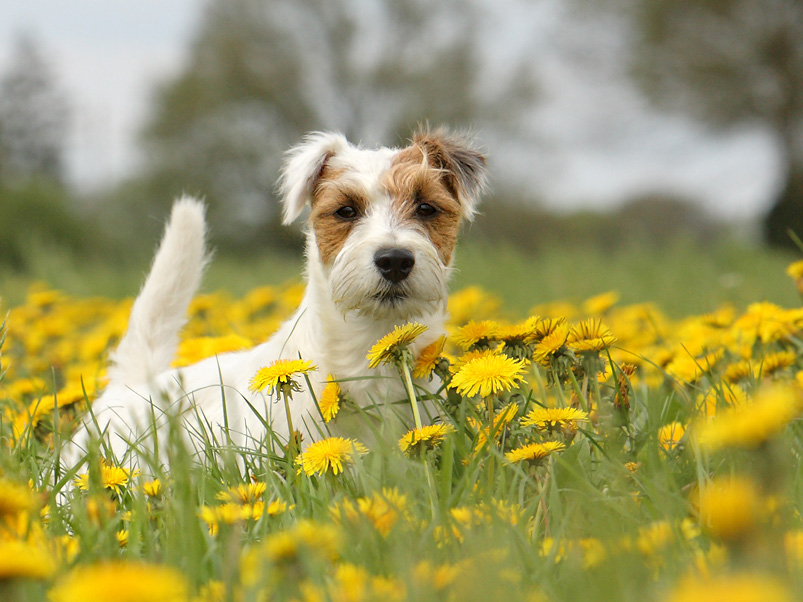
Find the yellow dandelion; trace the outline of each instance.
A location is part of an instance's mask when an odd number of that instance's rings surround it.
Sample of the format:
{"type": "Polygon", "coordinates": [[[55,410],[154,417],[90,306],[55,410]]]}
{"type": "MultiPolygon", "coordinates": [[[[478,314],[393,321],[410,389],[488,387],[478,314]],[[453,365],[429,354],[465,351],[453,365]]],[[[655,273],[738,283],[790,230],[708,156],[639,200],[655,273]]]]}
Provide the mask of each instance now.
{"type": "Polygon", "coordinates": [[[129,540],[130,533],[128,529],[123,529],[116,532],[116,538],[120,547],[123,548],[127,547],[129,540]]]}
{"type": "Polygon", "coordinates": [[[161,494],[162,490],[162,482],[158,479],[154,479],[154,480],[143,483],[143,492],[149,497],[157,497],[161,494]]]}
{"type": "Polygon", "coordinates": [[[5,580],[16,579],[46,579],[52,576],[56,569],[56,564],[54,558],[46,549],[28,542],[11,539],[0,539],[0,586],[5,580]]]}
{"type": "Polygon", "coordinates": [[[526,367],[525,362],[501,355],[490,355],[476,358],[465,364],[454,376],[449,386],[457,390],[460,395],[467,397],[472,397],[478,394],[483,397],[496,394],[502,391],[507,391],[522,380],[526,367]]]}
{"type": "Polygon", "coordinates": [[[508,325],[500,325],[497,332],[497,339],[503,341],[507,346],[521,344],[526,344],[534,341],[540,332],[539,327],[542,321],[541,316],[532,316],[524,321],[516,324],[508,325]]]}
{"type": "Polygon", "coordinates": [[[292,377],[296,375],[303,375],[317,369],[310,360],[296,359],[291,360],[285,359],[280,359],[273,362],[268,366],[262,368],[255,374],[250,383],[250,390],[256,392],[267,389],[268,393],[278,389],[285,391],[285,386],[297,390],[295,382],[292,377]]]}
{"type": "Polygon", "coordinates": [[[86,602],[92,600],[113,600],[117,602],[183,602],[188,600],[189,585],[185,576],[178,570],[171,567],[134,562],[122,562],[118,561],[91,565],[82,565],[75,568],[64,576],[49,593],[49,599],[53,602],[86,602]]]}
{"type": "Polygon", "coordinates": [[[539,429],[546,430],[551,430],[558,427],[569,426],[574,426],[577,422],[588,420],[588,414],[581,410],[574,408],[545,408],[537,407],[528,412],[522,419],[521,426],[525,427],[534,426],[539,429]]]}
{"type": "Polygon", "coordinates": [[[762,377],[771,377],[782,371],[795,365],[797,357],[794,351],[790,350],[785,350],[766,354],[763,358],[760,365],[760,372],[762,377]]]}
{"type": "Polygon", "coordinates": [[[788,423],[798,415],[803,407],[803,400],[800,390],[792,386],[775,385],[759,392],[755,399],[751,402],[741,404],[718,413],[713,419],[698,426],[697,436],[701,446],[710,450],[714,450],[727,447],[742,447],[755,448],[784,429],[788,423]]]}
{"type": "Polygon", "coordinates": [[[410,431],[401,438],[398,443],[401,449],[406,455],[413,456],[423,449],[434,449],[440,445],[445,436],[455,431],[454,426],[444,423],[425,426],[410,431]]]}
{"type": "Polygon", "coordinates": [[[325,422],[329,422],[335,418],[340,408],[340,403],[341,389],[334,376],[329,374],[325,385],[318,400],[320,410],[325,422]]]}
{"type": "Polygon", "coordinates": [[[413,378],[429,378],[440,360],[446,343],[446,337],[442,335],[421,351],[418,356],[413,371],[413,378]]]}
{"type": "Polygon", "coordinates": [[[566,323],[566,317],[544,317],[536,321],[532,335],[532,341],[537,342],[551,335],[560,327],[566,323]]]}
{"type": "Polygon", "coordinates": [[[658,432],[658,442],[661,449],[666,452],[671,452],[677,449],[685,433],[685,426],[679,422],[675,421],[661,427],[658,432]]]}
{"type": "MultiPolygon", "coordinates": [[[[116,493],[120,493],[121,489],[129,484],[130,480],[139,476],[140,470],[130,470],[117,466],[112,465],[102,460],[100,466],[100,483],[105,489],[110,489],[116,493]]],[[[76,477],[75,483],[78,488],[85,491],[89,489],[90,485],[90,473],[86,472],[76,477]]]]}
{"type": "Polygon", "coordinates": [[[565,346],[569,332],[568,324],[561,322],[553,327],[549,333],[539,340],[534,350],[533,356],[533,360],[544,366],[548,366],[552,358],[560,352],[565,346]]]}
{"type": "Polygon", "coordinates": [[[750,343],[756,339],[760,339],[764,343],[769,343],[789,337],[800,330],[799,324],[800,316],[799,310],[786,310],[775,304],[768,302],[759,302],[749,305],[747,311],[735,321],[733,327],[737,335],[741,335],[750,343]]]}
{"type": "Polygon", "coordinates": [[[724,350],[720,349],[704,355],[700,357],[693,356],[684,350],[677,354],[666,366],[666,371],[671,377],[683,382],[693,383],[702,377],[704,373],[710,372],[722,358],[724,354],[724,350]]]}
{"type": "Polygon", "coordinates": [[[619,293],[616,291],[610,291],[588,298],[582,305],[583,312],[592,316],[605,314],[609,310],[619,301],[620,297],[619,293]]]}
{"type": "Polygon", "coordinates": [[[251,504],[259,500],[261,500],[266,490],[266,483],[262,482],[250,483],[245,483],[237,485],[217,494],[217,500],[232,502],[240,504],[251,504]]]}
{"type": "Polygon", "coordinates": [[[496,413],[493,417],[492,424],[483,426],[481,422],[472,417],[468,417],[468,424],[477,431],[477,440],[475,446],[475,451],[481,450],[487,442],[492,433],[495,439],[499,439],[505,429],[514,419],[518,413],[519,407],[515,402],[510,402],[496,413]]]}
{"type": "Polygon", "coordinates": [[[345,498],[331,508],[330,513],[334,521],[340,524],[345,521],[357,524],[364,518],[371,522],[374,528],[383,536],[387,536],[392,529],[398,522],[400,518],[410,519],[406,512],[407,504],[407,497],[394,488],[382,488],[382,490],[373,492],[370,497],[361,497],[356,500],[356,505],[353,500],[345,498]]]}
{"type": "Polygon", "coordinates": [[[740,405],[748,402],[748,397],[744,390],[737,385],[732,384],[724,386],[720,389],[711,389],[704,395],[698,397],[697,408],[701,416],[710,417],[714,416],[722,409],[740,405]]]}
{"type": "Polygon", "coordinates": [[[251,549],[241,560],[241,580],[244,585],[254,585],[262,579],[265,561],[278,565],[289,566],[303,558],[307,562],[333,562],[339,557],[343,539],[340,530],[333,525],[304,520],[299,520],[290,529],[270,534],[260,546],[251,549]]]}
{"type": "Polygon", "coordinates": [[[715,576],[697,577],[689,577],[682,579],[666,598],[666,602],[709,602],[713,600],[729,600],[749,602],[791,602],[796,598],[789,587],[776,576],[758,573],[736,573],[715,576]]]}
{"type": "Polygon", "coordinates": [[[330,472],[334,475],[343,472],[344,467],[354,462],[356,456],[367,453],[367,448],[356,440],[338,437],[331,437],[311,444],[306,450],[296,458],[300,473],[302,472],[308,476],[330,472]]]}
{"type": "Polygon", "coordinates": [[[785,533],[784,538],[784,549],[787,560],[788,568],[792,571],[800,571],[803,567],[803,530],[795,530],[785,533]]]}
{"type": "Polygon", "coordinates": [[[728,365],[725,369],[723,376],[724,380],[729,383],[736,383],[753,379],[756,375],[751,360],[741,360],[728,365]]]}
{"type": "Polygon", "coordinates": [[[29,487],[24,485],[0,478],[0,518],[6,517],[9,518],[19,515],[20,513],[32,510],[35,504],[35,498],[29,487]]]}
{"type": "Polygon", "coordinates": [[[478,321],[470,320],[467,324],[457,329],[452,338],[453,342],[463,349],[468,350],[474,347],[486,347],[491,341],[496,340],[499,330],[499,326],[495,321],[489,320],[478,321]]]}
{"type": "Polygon", "coordinates": [[[699,515],[701,527],[715,537],[725,540],[737,540],[749,535],[762,520],[762,502],[756,483],[747,477],[724,477],[716,479],[702,488],[697,496],[696,505],[699,515]]]}
{"type": "Polygon", "coordinates": [[[798,291],[803,295],[803,260],[799,260],[790,264],[787,268],[786,272],[793,280],[798,291]]]}
{"type": "Polygon", "coordinates": [[[427,330],[426,326],[416,323],[408,323],[401,326],[396,326],[393,331],[381,338],[371,349],[367,355],[370,368],[375,368],[383,363],[388,363],[396,360],[401,352],[420,335],[427,330]]]}
{"type": "Polygon", "coordinates": [[[475,359],[482,357],[490,357],[499,355],[500,351],[493,349],[484,349],[480,350],[473,350],[463,354],[452,363],[450,365],[450,372],[453,374],[459,372],[460,369],[468,363],[475,359]]]}
{"type": "Polygon", "coordinates": [[[563,443],[555,441],[548,441],[543,443],[533,443],[510,451],[505,454],[506,459],[511,463],[522,463],[539,464],[551,455],[564,450],[565,446],[563,443]]]}
{"type": "Polygon", "coordinates": [[[578,353],[585,352],[599,352],[610,346],[617,339],[608,328],[598,319],[593,318],[583,321],[571,328],[568,334],[566,342],[566,346],[578,353]]]}

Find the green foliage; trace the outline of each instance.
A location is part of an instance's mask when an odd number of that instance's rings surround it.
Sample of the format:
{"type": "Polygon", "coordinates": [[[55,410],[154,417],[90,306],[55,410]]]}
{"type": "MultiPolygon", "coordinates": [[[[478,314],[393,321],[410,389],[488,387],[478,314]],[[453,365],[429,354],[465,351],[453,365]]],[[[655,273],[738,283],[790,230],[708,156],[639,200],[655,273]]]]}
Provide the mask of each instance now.
{"type": "Polygon", "coordinates": [[[26,185],[9,188],[0,187],[0,206],[2,210],[0,221],[0,267],[11,268],[18,271],[32,270],[32,256],[43,250],[55,258],[61,254],[80,254],[85,255],[98,250],[98,237],[91,227],[73,211],[74,201],[64,189],[44,182],[32,181],[26,185]]]}

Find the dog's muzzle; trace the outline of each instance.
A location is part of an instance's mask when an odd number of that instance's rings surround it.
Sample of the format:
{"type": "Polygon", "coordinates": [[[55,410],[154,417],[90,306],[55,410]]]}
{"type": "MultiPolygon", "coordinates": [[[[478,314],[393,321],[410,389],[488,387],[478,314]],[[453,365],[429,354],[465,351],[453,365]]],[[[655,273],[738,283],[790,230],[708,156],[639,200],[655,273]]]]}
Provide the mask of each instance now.
{"type": "Polygon", "coordinates": [[[412,271],[415,264],[415,259],[413,253],[407,249],[395,248],[385,248],[377,251],[374,256],[374,263],[383,278],[391,283],[396,284],[400,283],[408,277],[412,271]]]}

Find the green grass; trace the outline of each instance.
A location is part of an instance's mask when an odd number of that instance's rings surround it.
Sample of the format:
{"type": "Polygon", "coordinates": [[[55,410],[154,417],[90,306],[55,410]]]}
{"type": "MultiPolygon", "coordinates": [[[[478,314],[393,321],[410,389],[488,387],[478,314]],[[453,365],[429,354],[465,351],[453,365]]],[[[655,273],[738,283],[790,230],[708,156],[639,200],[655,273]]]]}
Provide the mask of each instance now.
{"type": "MultiPolygon", "coordinates": [[[[224,584],[224,595],[199,600],[265,600],[302,600],[306,592],[324,600],[607,601],[669,602],[672,591],[691,577],[699,599],[726,599],[705,576],[745,579],[740,591],[748,600],[792,600],[792,596],[763,597],[773,586],[792,593],[803,588],[803,542],[789,547],[803,531],[803,426],[799,418],[803,401],[799,374],[803,369],[803,325],[796,310],[715,325],[704,320],[655,332],[644,317],[614,322],[615,311],[603,316],[620,340],[599,355],[571,349],[565,331],[545,365],[528,364],[525,379],[484,399],[462,397],[452,389],[426,394],[454,430],[439,447],[405,457],[385,420],[367,419],[361,430],[370,451],[337,474],[302,474],[269,437],[246,450],[228,448],[219,430],[205,434],[206,464],[191,458],[176,431],[158,447],[146,436],[141,442],[144,473],[114,491],[104,488],[96,469],[89,475],[87,492],[70,487],[74,475],[58,464],[59,427],[64,428],[72,410],[41,415],[26,436],[11,428],[48,398],[23,386],[31,375],[50,383],[95,374],[115,330],[79,322],[67,299],[14,314],[3,349],[0,393],[0,601],[42,602],[78,568],[114,560],[174,568],[194,595],[211,582],[224,584]],[[220,493],[255,481],[266,486],[256,501],[283,504],[281,513],[217,522],[218,533],[211,533],[203,509],[221,507],[220,493]],[[3,578],[14,565],[3,545],[6,539],[47,546],[60,553],[53,570],[34,579],[3,578]],[[595,416],[572,427],[538,430],[521,419],[543,405],[595,409],[595,416]],[[705,449],[697,437],[713,407],[725,426],[732,411],[740,419],[736,441],[705,449]],[[504,455],[531,443],[561,441],[567,447],[539,464],[511,463],[504,455]],[[750,356],[756,369],[737,382],[752,402],[731,408],[729,397],[738,385],[725,379],[727,368],[750,356]],[[734,474],[748,482],[747,495],[723,496],[704,510],[697,494],[726,490],[734,474]],[[688,434],[669,446],[662,429],[678,420],[688,434]],[[26,503],[8,493],[8,480],[37,495],[26,503]],[[142,484],[155,476],[165,485],[161,495],[147,497],[142,484]],[[491,426],[506,406],[517,410],[505,428],[491,426]],[[783,398],[762,397],[767,387],[781,383],[783,398]],[[644,357],[629,380],[620,369],[644,357]],[[493,445],[482,444],[482,428],[492,433],[493,445]],[[62,550],[66,540],[73,546],[74,557],[62,550]],[[127,544],[119,545],[119,531],[127,531],[127,544]],[[759,322],[763,339],[751,339],[759,322]],[[749,586],[761,589],[759,597],[750,597],[749,586]],[[770,372],[768,357],[782,362],[770,372]],[[48,503],[46,519],[37,511],[48,503]]],[[[623,304],[652,301],[679,319],[711,310],[725,301],[744,306],[764,298],[792,308],[800,305],[784,269],[791,258],[729,243],[703,248],[681,242],[660,250],[638,247],[609,255],[573,248],[527,256],[509,247],[468,242],[459,251],[455,287],[477,284],[503,297],[502,314],[523,315],[534,304],[565,298],[577,301],[611,289],[620,291],[623,304]]],[[[10,280],[6,303],[24,300],[25,288],[36,278],[76,295],[130,296],[147,267],[122,268],[55,257],[43,251],[30,275],[10,280]]],[[[300,259],[269,255],[248,261],[219,257],[209,272],[205,290],[225,289],[238,296],[256,286],[297,277],[300,259]]],[[[106,598],[127,602],[134,587],[119,566],[106,598]]],[[[535,357],[535,345],[505,348],[512,357],[535,357]]],[[[364,412],[344,403],[343,413],[359,421],[364,412]]],[[[95,467],[102,449],[91,448],[88,462],[95,467]]],[[[118,311],[96,319],[120,320],[118,311]]],[[[105,583],[84,577],[87,588],[105,583]]]]}
{"type": "MultiPolygon", "coordinates": [[[[504,242],[497,244],[472,240],[469,232],[457,249],[452,291],[475,284],[499,296],[510,318],[525,316],[535,305],[560,300],[576,302],[609,290],[619,291],[622,304],[654,302],[672,317],[708,312],[727,301],[741,308],[756,300],[768,300],[789,308],[801,301],[784,269],[796,256],[734,241],[722,241],[703,246],[684,240],[661,248],[638,245],[611,253],[592,248],[571,246],[535,253],[524,253],[504,242]]],[[[5,307],[23,303],[28,286],[38,281],[77,296],[102,296],[120,298],[135,295],[148,269],[148,263],[112,265],[99,258],[87,259],[43,247],[30,249],[30,270],[22,275],[0,267],[0,294],[5,307]]],[[[302,278],[303,262],[301,255],[270,252],[247,258],[219,255],[214,258],[203,283],[203,291],[226,290],[237,296],[259,285],[275,285],[302,278]]]]}

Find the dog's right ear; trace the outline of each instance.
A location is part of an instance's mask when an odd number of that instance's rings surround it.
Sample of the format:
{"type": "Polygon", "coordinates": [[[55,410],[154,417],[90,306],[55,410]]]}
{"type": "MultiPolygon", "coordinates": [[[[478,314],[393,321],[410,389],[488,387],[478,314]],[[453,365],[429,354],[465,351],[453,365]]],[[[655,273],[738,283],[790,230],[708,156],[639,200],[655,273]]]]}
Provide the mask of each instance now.
{"type": "Polygon", "coordinates": [[[307,203],[311,203],[316,184],[321,175],[327,160],[349,145],[345,137],[338,133],[314,132],[307,135],[301,143],[287,152],[279,181],[279,190],[282,198],[283,208],[283,223],[288,224],[294,221],[302,212],[307,203]]]}

